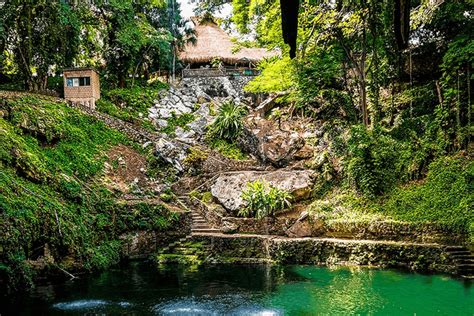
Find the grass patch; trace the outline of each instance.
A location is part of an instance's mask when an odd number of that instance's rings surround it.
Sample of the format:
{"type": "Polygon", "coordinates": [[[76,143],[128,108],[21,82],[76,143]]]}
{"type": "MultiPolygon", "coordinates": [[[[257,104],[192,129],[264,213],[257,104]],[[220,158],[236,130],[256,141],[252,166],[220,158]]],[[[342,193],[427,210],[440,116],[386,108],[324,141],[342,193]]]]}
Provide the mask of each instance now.
{"type": "Polygon", "coordinates": [[[148,114],[148,109],[153,106],[160,90],[168,88],[166,84],[160,83],[153,86],[137,86],[133,88],[128,88],[108,90],[104,90],[102,94],[102,98],[96,102],[97,110],[128,122],[140,125],[144,128],[151,130],[155,130],[154,126],[147,120],[148,114]]]}

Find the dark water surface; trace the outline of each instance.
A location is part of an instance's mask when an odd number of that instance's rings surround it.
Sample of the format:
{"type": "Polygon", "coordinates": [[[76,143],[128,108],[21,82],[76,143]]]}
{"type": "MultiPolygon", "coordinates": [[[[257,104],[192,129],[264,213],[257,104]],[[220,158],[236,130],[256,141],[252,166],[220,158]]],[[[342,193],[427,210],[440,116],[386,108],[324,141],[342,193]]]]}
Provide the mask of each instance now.
{"type": "Polygon", "coordinates": [[[205,266],[198,268],[187,268],[176,266],[157,267],[143,263],[134,263],[100,273],[89,275],[58,285],[41,286],[29,294],[11,298],[0,297],[0,315],[7,315],[354,315],[474,315],[474,284],[438,275],[430,276],[393,271],[361,268],[328,268],[309,266],[245,266],[231,265],[205,266]]]}

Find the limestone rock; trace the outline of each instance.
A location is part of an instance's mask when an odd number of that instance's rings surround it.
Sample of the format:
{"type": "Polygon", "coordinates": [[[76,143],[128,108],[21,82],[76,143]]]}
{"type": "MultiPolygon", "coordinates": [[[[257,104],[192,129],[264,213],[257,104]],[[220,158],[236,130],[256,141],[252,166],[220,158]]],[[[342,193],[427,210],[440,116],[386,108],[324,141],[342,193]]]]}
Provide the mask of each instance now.
{"type": "Polygon", "coordinates": [[[246,125],[241,136],[239,137],[238,142],[240,146],[257,157],[264,162],[268,162],[278,167],[282,167],[285,166],[294,159],[295,154],[305,145],[305,140],[297,132],[284,130],[279,129],[277,125],[271,121],[263,119],[256,119],[246,125]]]}
{"type": "Polygon", "coordinates": [[[181,143],[171,141],[164,138],[162,138],[156,142],[155,147],[157,156],[161,157],[161,158],[174,166],[180,172],[184,171],[183,162],[186,157],[189,146],[181,143]]]}
{"type": "Polygon", "coordinates": [[[241,194],[246,188],[248,183],[258,180],[262,180],[268,183],[272,186],[292,193],[295,201],[301,200],[309,197],[313,184],[314,172],[309,170],[303,170],[287,171],[280,170],[276,171],[263,173],[251,171],[243,171],[237,174],[222,175],[218,177],[211,187],[211,193],[227,210],[236,211],[245,206],[243,199],[241,198],[241,194]]]}
{"type": "Polygon", "coordinates": [[[234,233],[238,231],[239,227],[237,224],[227,221],[223,220],[221,230],[223,233],[230,234],[234,233]]]}

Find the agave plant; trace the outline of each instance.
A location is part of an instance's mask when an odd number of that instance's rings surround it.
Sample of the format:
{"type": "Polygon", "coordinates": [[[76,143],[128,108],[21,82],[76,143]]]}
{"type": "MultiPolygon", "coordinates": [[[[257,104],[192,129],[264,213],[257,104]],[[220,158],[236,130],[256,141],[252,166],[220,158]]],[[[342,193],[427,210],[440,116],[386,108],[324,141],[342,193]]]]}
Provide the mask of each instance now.
{"type": "Polygon", "coordinates": [[[240,134],[243,128],[243,118],[246,113],[246,109],[242,106],[238,105],[231,101],[222,104],[220,108],[216,118],[210,128],[210,131],[213,136],[231,141],[235,140],[240,134]]]}

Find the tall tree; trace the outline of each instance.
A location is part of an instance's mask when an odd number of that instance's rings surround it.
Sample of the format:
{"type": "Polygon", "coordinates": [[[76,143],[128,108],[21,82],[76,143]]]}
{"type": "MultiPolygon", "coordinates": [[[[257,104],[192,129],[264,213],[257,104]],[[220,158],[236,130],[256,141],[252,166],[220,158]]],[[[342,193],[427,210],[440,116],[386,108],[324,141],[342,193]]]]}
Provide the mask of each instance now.
{"type": "Polygon", "coordinates": [[[12,52],[21,76],[25,84],[25,88],[29,90],[41,90],[46,89],[48,72],[52,70],[52,66],[59,68],[70,66],[79,50],[79,38],[81,26],[77,12],[77,8],[63,1],[31,1],[7,0],[0,11],[0,23],[2,32],[0,35],[1,47],[12,52]]]}

